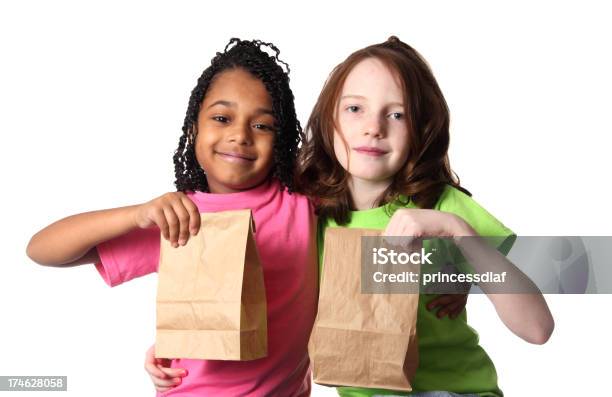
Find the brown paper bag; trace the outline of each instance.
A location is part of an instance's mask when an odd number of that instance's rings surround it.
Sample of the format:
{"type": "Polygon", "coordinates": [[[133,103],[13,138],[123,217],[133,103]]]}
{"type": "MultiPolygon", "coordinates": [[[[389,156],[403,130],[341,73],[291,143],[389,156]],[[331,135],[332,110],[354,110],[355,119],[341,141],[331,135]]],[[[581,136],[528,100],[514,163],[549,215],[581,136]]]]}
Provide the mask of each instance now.
{"type": "Polygon", "coordinates": [[[157,309],[156,357],[231,360],[251,360],[267,356],[267,324],[266,299],[263,275],[253,235],[254,229],[251,213],[249,209],[214,213],[202,213],[200,230],[196,236],[191,236],[186,245],[173,248],[168,241],[162,238],[158,274],[157,309]]]}
{"type": "MultiPolygon", "coordinates": [[[[309,352],[313,365],[313,382],[326,385],[366,387],[408,391],[412,390],[410,381],[418,365],[418,353],[416,329],[416,322],[419,294],[393,294],[389,293],[361,294],[361,274],[362,236],[380,236],[381,230],[338,228],[328,228],[325,233],[324,260],[317,315],[309,343],[309,352]]],[[[410,265],[412,271],[420,272],[419,265],[410,265]]]]}

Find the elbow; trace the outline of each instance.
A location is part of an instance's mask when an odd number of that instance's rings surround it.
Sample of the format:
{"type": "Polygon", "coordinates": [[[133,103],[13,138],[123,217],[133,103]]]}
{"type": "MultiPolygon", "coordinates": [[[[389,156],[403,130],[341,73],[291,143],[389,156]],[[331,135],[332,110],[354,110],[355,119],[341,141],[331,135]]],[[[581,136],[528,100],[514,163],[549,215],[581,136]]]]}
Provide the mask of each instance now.
{"type": "Polygon", "coordinates": [[[554,328],[554,320],[550,316],[549,320],[544,322],[533,329],[529,336],[525,338],[527,342],[538,345],[542,345],[546,343],[550,338],[553,332],[554,328]]]}
{"type": "Polygon", "coordinates": [[[36,236],[35,234],[30,240],[26,248],[26,255],[34,262],[40,265],[45,266],[49,266],[49,264],[45,262],[42,258],[40,254],[40,250],[37,245],[36,236]]]}
{"type": "Polygon", "coordinates": [[[30,260],[31,260],[36,263],[40,264],[40,263],[37,259],[35,244],[35,236],[33,236],[28,243],[28,244],[26,248],[26,254],[30,260]]]}

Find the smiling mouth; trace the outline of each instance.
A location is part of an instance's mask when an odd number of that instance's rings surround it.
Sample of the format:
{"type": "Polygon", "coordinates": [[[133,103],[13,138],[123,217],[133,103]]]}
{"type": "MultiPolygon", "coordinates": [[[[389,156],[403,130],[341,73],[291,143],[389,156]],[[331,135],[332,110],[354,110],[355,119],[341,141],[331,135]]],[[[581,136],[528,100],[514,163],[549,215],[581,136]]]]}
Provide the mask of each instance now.
{"type": "Polygon", "coordinates": [[[367,147],[363,146],[365,147],[360,147],[354,148],[355,151],[359,153],[374,157],[377,157],[382,156],[388,153],[387,151],[374,147],[367,147]]]}
{"type": "Polygon", "coordinates": [[[223,159],[230,162],[239,163],[250,163],[256,160],[256,158],[252,156],[236,152],[225,152],[215,151],[215,155],[216,154],[223,159]]]}

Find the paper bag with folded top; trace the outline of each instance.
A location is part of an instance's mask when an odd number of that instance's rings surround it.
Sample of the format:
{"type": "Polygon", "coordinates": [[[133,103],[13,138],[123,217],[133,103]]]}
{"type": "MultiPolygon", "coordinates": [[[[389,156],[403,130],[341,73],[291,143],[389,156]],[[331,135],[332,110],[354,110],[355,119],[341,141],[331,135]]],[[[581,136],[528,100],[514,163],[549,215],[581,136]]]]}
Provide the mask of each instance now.
{"type": "MultiPolygon", "coordinates": [[[[366,229],[328,228],[325,233],[324,256],[317,315],[309,343],[309,352],[313,365],[313,379],[316,384],[336,385],[411,391],[410,381],[418,365],[418,355],[416,323],[419,296],[417,287],[415,293],[362,293],[361,284],[362,236],[380,236],[383,231],[366,229]]],[[[371,239],[364,239],[364,244],[378,244],[371,239]]],[[[419,273],[420,267],[411,265],[410,270],[419,273]]],[[[371,252],[373,248],[365,247],[364,253],[371,252]]],[[[379,237],[378,242],[383,243],[379,237]]]]}
{"type": "Polygon", "coordinates": [[[263,274],[253,234],[255,230],[250,209],[212,213],[201,213],[201,228],[196,236],[191,236],[186,245],[175,248],[162,237],[158,275],[155,357],[230,360],[251,360],[267,356],[267,318],[266,299],[263,274]]]}

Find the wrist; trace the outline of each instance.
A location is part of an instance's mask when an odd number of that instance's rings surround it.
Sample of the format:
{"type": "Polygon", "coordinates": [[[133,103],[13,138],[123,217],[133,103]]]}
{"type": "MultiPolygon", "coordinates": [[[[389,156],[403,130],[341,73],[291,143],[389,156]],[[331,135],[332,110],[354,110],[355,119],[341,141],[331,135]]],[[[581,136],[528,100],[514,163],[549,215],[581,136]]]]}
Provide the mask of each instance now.
{"type": "Polygon", "coordinates": [[[139,221],[139,215],[142,205],[143,204],[136,204],[138,205],[134,205],[126,207],[129,223],[131,229],[140,228],[141,228],[141,225],[139,221]]]}
{"type": "Polygon", "coordinates": [[[453,215],[454,219],[454,222],[452,222],[453,230],[452,234],[453,238],[456,243],[460,242],[466,237],[474,237],[479,235],[467,222],[457,215],[453,215]]]}

